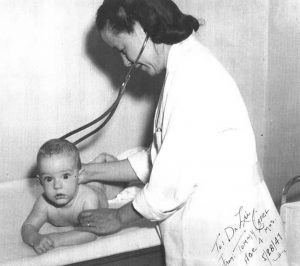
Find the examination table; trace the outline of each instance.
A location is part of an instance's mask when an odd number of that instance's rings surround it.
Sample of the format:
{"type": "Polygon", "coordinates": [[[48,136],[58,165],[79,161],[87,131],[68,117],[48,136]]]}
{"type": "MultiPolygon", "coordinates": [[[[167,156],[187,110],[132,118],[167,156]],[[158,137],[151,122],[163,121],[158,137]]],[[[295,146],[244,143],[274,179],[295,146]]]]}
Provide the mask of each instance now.
{"type": "MultiPolygon", "coordinates": [[[[120,265],[141,266],[160,266],[164,265],[164,258],[163,249],[158,235],[154,225],[145,220],[136,224],[117,233],[109,236],[99,237],[94,241],[80,245],[56,248],[42,255],[36,255],[33,249],[22,242],[20,231],[22,224],[32,207],[37,196],[41,193],[42,189],[37,179],[33,178],[0,183],[0,202],[1,214],[0,237],[0,265],[11,266],[29,266],[33,265],[37,266],[70,265],[97,265],[116,266],[120,265]]],[[[114,208],[126,203],[124,199],[110,201],[110,207],[114,208]]],[[[44,232],[49,232],[58,229],[47,224],[41,229],[44,232]]]]}

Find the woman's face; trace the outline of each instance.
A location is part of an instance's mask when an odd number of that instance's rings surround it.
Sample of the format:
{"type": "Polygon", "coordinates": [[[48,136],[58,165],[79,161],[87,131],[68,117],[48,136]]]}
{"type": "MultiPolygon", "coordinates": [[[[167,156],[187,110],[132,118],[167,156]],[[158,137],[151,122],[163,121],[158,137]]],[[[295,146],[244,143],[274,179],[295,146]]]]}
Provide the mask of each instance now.
{"type": "MultiPolygon", "coordinates": [[[[129,67],[133,64],[137,57],[139,53],[145,39],[146,35],[139,24],[137,22],[134,27],[134,31],[131,33],[123,32],[116,34],[108,27],[101,31],[101,36],[104,41],[111,47],[115,49],[120,52],[122,58],[125,66],[129,67]]],[[[166,67],[163,56],[158,48],[158,45],[154,44],[149,38],[145,48],[136,66],[151,75],[155,75],[158,74],[166,67]]]]}

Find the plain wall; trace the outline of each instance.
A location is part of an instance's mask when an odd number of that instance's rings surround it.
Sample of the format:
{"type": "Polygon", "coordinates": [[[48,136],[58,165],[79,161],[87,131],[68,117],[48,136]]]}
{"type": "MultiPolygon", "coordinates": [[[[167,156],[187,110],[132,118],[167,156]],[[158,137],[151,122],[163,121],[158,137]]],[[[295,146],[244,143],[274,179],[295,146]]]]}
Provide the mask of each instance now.
{"type": "MultiPolygon", "coordinates": [[[[300,0],[289,0],[285,1],[277,0],[272,0],[270,7],[269,23],[268,76],[268,83],[266,91],[266,122],[265,126],[266,130],[265,146],[264,151],[264,171],[266,180],[273,197],[278,204],[282,190],[288,180],[297,175],[300,175],[300,0]]],[[[297,190],[298,197],[300,194],[299,186],[295,185],[291,190],[293,196],[297,190]]]]}

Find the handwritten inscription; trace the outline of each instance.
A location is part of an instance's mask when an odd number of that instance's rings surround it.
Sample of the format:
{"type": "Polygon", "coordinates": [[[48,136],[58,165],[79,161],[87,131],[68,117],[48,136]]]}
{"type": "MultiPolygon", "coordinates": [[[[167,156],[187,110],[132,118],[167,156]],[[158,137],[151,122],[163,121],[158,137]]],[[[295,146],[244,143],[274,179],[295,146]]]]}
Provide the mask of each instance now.
{"type": "Polygon", "coordinates": [[[243,261],[245,265],[250,264],[252,261],[259,262],[266,265],[272,265],[284,256],[286,252],[284,245],[283,237],[276,222],[276,218],[271,217],[271,212],[267,209],[260,210],[256,209],[248,210],[242,205],[233,216],[233,223],[227,226],[217,235],[214,243],[213,243],[211,252],[216,255],[220,264],[224,266],[243,261]]]}

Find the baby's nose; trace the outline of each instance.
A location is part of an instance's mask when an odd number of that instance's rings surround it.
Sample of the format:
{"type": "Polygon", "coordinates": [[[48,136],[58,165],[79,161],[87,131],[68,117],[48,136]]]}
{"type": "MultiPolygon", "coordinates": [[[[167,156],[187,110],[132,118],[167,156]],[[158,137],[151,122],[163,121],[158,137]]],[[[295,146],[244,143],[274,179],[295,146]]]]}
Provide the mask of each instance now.
{"type": "Polygon", "coordinates": [[[54,179],[54,184],[53,182],[54,189],[58,189],[62,187],[62,184],[60,179],[54,179]]]}

